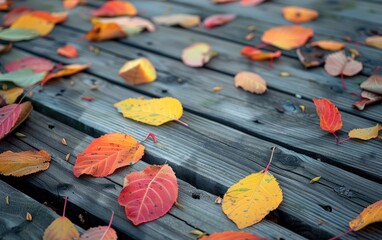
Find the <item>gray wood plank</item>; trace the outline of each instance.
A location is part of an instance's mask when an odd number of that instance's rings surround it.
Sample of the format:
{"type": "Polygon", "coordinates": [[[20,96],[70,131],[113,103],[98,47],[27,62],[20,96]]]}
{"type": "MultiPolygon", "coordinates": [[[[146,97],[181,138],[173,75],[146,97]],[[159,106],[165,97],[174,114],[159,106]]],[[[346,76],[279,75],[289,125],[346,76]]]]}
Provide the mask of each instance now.
{"type": "MultiPolygon", "coordinates": [[[[160,59],[151,58],[158,67],[166,64],[163,78],[151,84],[134,88],[141,92],[148,93],[152,96],[164,96],[169,95],[179,98],[188,110],[200,114],[256,136],[260,136],[298,151],[334,164],[345,166],[354,171],[362,171],[363,176],[370,176],[375,179],[381,179],[379,168],[381,164],[378,157],[382,154],[379,150],[381,143],[377,140],[369,141],[361,146],[359,141],[349,141],[340,145],[335,145],[333,137],[320,129],[314,106],[310,101],[299,99],[270,90],[265,96],[259,96],[243,92],[232,85],[232,78],[202,70],[196,70],[185,67],[181,64],[166,63],[160,59]],[[213,93],[210,89],[217,85],[222,85],[226,90],[220,94],[213,93]],[[307,109],[304,113],[297,107],[303,104],[307,109]],[[364,157],[368,156],[367,164],[359,164],[364,157]],[[206,79],[218,79],[218,83],[207,82],[206,79]],[[285,113],[278,112],[275,108],[285,108],[285,113]],[[158,84],[158,88],[154,89],[151,87],[158,84]],[[180,84],[178,78],[184,79],[180,84]],[[191,99],[189,92],[194,93],[191,99]],[[164,88],[168,92],[161,92],[164,88]]],[[[55,50],[61,43],[40,39],[34,41],[32,47],[27,43],[16,44],[21,48],[57,60],[68,63],[73,62],[92,62],[94,67],[90,69],[91,73],[116,81],[122,81],[117,75],[118,70],[125,60],[125,59],[107,53],[113,50],[114,53],[123,51],[127,54],[134,54],[130,57],[138,56],[136,52],[131,52],[130,48],[119,45],[112,47],[111,43],[101,43],[96,46],[106,44],[97,59],[89,50],[86,42],[75,42],[81,50],[81,58],[77,60],[67,60],[55,54],[55,50]]],[[[343,113],[344,129],[339,132],[340,138],[346,138],[346,132],[354,128],[373,126],[375,122],[366,120],[353,115],[343,113]]],[[[74,43],[74,37],[76,33],[57,29],[53,37],[64,39],[73,39],[69,42],[74,43]]],[[[9,61],[16,58],[12,53],[4,56],[3,62],[9,61]]]]}
{"type": "MultiPolygon", "coordinates": [[[[34,104],[37,109],[72,126],[94,134],[117,131],[128,132],[140,140],[149,132],[154,132],[161,140],[160,145],[147,144],[146,161],[156,163],[163,163],[167,161],[175,170],[179,178],[199,188],[222,196],[229,186],[248,174],[262,170],[268,162],[270,148],[273,144],[250,136],[227,127],[196,116],[186,112],[183,118],[191,127],[187,128],[174,122],[157,128],[123,119],[111,104],[127,97],[137,97],[142,95],[111,84],[95,77],[84,74],[79,74],[71,79],[76,82],[73,87],[68,80],[55,81],[45,87],[44,92],[35,91],[33,97],[34,104]],[[80,96],[91,94],[97,99],[93,103],[80,100],[80,96]],[[95,81],[102,86],[98,92],[91,93],[89,89],[95,81]]],[[[276,155],[272,171],[279,180],[284,192],[285,200],[278,210],[287,224],[294,224],[294,230],[306,236],[316,235],[323,239],[341,232],[347,227],[347,222],[367,205],[380,199],[382,193],[374,191],[381,185],[340,169],[280,147],[280,151],[276,155]],[[312,186],[307,183],[311,178],[320,175],[329,181],[312,186]],[[336,210],[329,212],[322,207],[327,205],[336,210]]],[[[371,226],[367,231],[357,233],[366,238],[371,239],[380,232],[371,226]]]]}
{"type": "MultiPolygon", "coordinates": [[[[100,211],[110,204],[110,209],[115,209],[117,217],[116,228],[127,235],[132,231],[132,237],[139,239],[143,234],[148,234],[147,239],[179,239],[194,238],[190,233],[190,227],[210,233],[218,231],[235,230],[235,225],[224,216],[220,206],[214,203],[216,196],[194,187],[181,180],[177,181],[180,185],[178,202],[183,205],[184,209],[173,207],[167,217],[138,227],[133,227],[124,217],[124,210],[116,203],[117,196],[122,186],[123,179],[126,174],[136,171],[140,171],[148,165],[142,161],[131,167],[118,170],[115,174],[102,180],[83,176],[78,181],[73,175],[71,170],[78,153],[83,151],[93,139],[89,136],[41,114],[34,112],[30,118],[20,130],[27,136],[21,139],[9,138],[5,146],[1,146],[2,150],[21,146],[20,142],[37,149],[44,149],[53,155],[54,168],[35,176],[25,179],[38,187],[60,195],[70,194],[70,201],[94,215],[99,216],[106,222],[109,217],[110,210],[100,211]],[[82,194],[89,196],[84,199],[72,199],[74,195],[80,198],[82,194]],[[61,145],[62,136],[66,139],[68,146],[61,145]],[[71,154],[69,162],[64,161],[67,152],[71,154]],[[160,228],[154,232],[158,235],[152,235],[153,230],[147,230],[151,228],[160,228]],[[84,185],[80,183],[83,178],[88,187],[84,189],[84,185]],[[111,193],[112,200],[103,196],[111,193]],[[201,199],[192,198],[193,193],[201,199]],[[40,184],[49,179],[48,184],[40,184]],[[96,192],[105,192],[102,195],[96,192]],[[95,198],[88,202],[89,198],[95,198]],[[62,177],[66,181],[61,181],[62,177]]],[[[268,220],[245,230],[272,239],[305,239],[300,236],[268,220]]]]}
{"type": "MultiPolygon", "coordinates": [[[[0,179],[0,239],[7,240],[21,240],[25,239],[38,240],[42,239],[43,234],[45,230],[55,219],[59,217],[55,212],[4,182],[0,179]],[[26,220],[26,215],[28,211],[32,216],[32,221],[30,222],[26,220]],[[7,204],[6,198],[8,198],[8,202],[7,204]]],[[[82,230],[78,227],[77,225],[77,230],[82,230]]]]}

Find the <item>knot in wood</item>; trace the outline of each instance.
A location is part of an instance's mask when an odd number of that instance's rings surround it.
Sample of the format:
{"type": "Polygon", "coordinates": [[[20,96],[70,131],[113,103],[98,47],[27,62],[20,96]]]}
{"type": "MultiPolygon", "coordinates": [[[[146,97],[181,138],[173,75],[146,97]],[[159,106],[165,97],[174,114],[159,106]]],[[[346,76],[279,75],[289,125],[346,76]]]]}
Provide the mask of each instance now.
{"type": "Polygon", "coordinates": [[[285,154],[281,153],[278,154],[277,153],[274,159],[275,159],[275,163],[282,168],[287,170],[291,170],[295,169],[299,167],[301,163],[301,160],[298,158],[292,155],[285,154]],[[279,165],[281,164],[282,166],[279,165]]]}
{"type": "Polygon", "coordinates": [[[341,188],[340,186],[336,192],[341,196],[344,196],[348,198],[353,198],[354,196],[354,195],[353,191],[344,186],[341,186],[341,188]]]}

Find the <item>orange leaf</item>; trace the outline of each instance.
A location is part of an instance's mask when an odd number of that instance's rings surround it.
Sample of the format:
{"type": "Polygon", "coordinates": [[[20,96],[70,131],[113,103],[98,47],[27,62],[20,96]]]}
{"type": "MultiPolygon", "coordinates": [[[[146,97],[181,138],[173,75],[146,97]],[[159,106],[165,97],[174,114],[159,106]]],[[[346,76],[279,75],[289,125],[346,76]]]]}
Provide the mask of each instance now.
{"type": "Polygon", "coordinates": [[[366,42],[367,45],[377,48],[382,49],[382,36],[373,36],[366,38],[365,42],[366,42]]]}
{"type": "Polygon", "coordinates": [[[76,48],[74,47],[76,46],[71,45],[68,45],[61,47],[57,49],[57,53],[68,58],[76,58],[78,57],[78,53],[76,48]]]}
{"type": "Polygon", "coordinates": [[[138,225],[142,223],[154,220],[164,215],[169,211],[176,201],[178,197],[178,183],[174,172],[170,166],[166,164],[162,165],[153,165],[147,166],[142,172],[134,172],[127,175],[125,179],[126,186],[122,190],[118,199],[119,204],[125,207],[126,217],[133,222],[134,225],[138,225]]]}
{"type": "Polygon", "coordinates": [[[86,0],[64,0],[63,3],[64,8],[67,9],[71,9],[75,7],[80,4],[86,3],[86,0]]]}
{"type": "Polygon", "coordinates": [[[376,126],[367,128],[358,129],[354,129],[352,130],[348,133],[349,137],[350,138],[354,138],[364,140],[369,140],[375,138],[377,138],[379,134],[379,130],[380,132],[382,130],[382,126],[378,124],[376,126]]]}
{"type": "Polygon", "coordinates": [[[313,29],[302,27],[304,26],[278,26],[280,27],[275,27],[268,30],[263,33],[262,37],[262,41],[264,42],[285,50],[288,50],[299,47],[305,44],[309,38],[311,38],[314,34],[313,29]]]}
{"type": "Polygon", "coordinates": [[[118,1],[110,1],[106,3],[101,7],[93,12],[93,16],[100,17],[111,17],[127,15],[128,16],[134,16],[138,14],[137,10],[133,4],[128,2],[118,1]]]}
{"type": "Polygon", "coordinates": [[[264,52],[256,48],[250,46],[246,46],[248,47],[244,47],[241,51],[241,54],[247,57],[252,60],[268,60],[276,58],[279,58],[281,55],[281,51],[271,52],[264,52]]]}
{"type": "Polygon", "coordinates": [[[125,79],[127,83],[134,84],[139,84],[148,83],[156,80],[156,76],[157,77],[155,68],[149,60],[145,58],[139,58],[128,62],[120,69],[119,74],[121,77],[125,79]]]}
{"type": "Polygon", "coordinates": [[[199,42],[200,43],[195,43],[191,45],[184,49],[183,48],[182,56],[182,60],[185,65],[192,67],[201,67],[203,66],[210,61],[212,54],[212,49],[209,45],[205,43],[199,42]]]}
{"type": "Polygon", "coordinates": [[[239,232],[228,231],[224,232],[214,233],[208,236],[202,236],[204,237],[197,239],[200,240],[266,240],[266,238],[263,238],[256,235],[252,233],[246,232],[239,232]]]}
{"type": "Polygon", "coordinates": [[[230,187],[224,195],[222,206],[223,212],[236,224],[239,229],[243,229],[259,222],[271,211],[275,209],[279,206],[283,199],[282,191],[276,179],[268,170],[272,157],[265,170],[250,175],[242,179],[230,187]]]}
{"type": "Polygon", "coordinates": [[[263,94],[267,89],[266,81],[260,76],[258,74],[250,72],[246,72],[242,71],[244,72],[239,72],[235,77],[235,85],[236,87],[240,87],[247,91],[258,94],[263,94]]]}
{"type": "Polygon", "coordinates": [[[30,15],[44,19],[47,21],[48,21],[55,24],[61,23],[67,20],[68,16],[68,13],[66,12],[60,12],[52,13],[45,11],[34,11],[30,13],[30,15]]]}
{"type": "Polygon", "coordinates": [[[9,9],[12,4],[12,0],[1,0],[0,3],[0,11],[5,11],[9,10],[9,9]]]}
{"type": "Polygon", "coordinates": [[[338,51],[344,48],[345,46],[346,45],[340,42],[329,40],[318,40],[320,41],[315,41],[311,43],[311,46],[316,47],[318,47],[325,50],[334,51],[338,51]]]}
{"type": "Polygon", "coordinates": [[[41,171],[48,169],[51,160],[51,156],[45,151],[42,150],[38,152],[36,151],[28,151],[20,152],[16,153],[11,151],[7,151],[0,154],[0,173],[6,176],[14,176],[18,177],[23,176],[41,171]]]}
{"type": "Polygon", "coordinates": [[[363,68],[363,67],[362,63],[357,61],[352,58],[346,56],[344,52],[345,51],[338,51],[340,52],[333,53],[327,56],[324,67],[327,72],[331,75],[333,76],[337,76],[342,74],[346,76],[353,76],[360,72],[363,68]]]}
{"type": "Polygon", "coordinates": [[[131,136],[126,134],[118,133],[111,133],[102,136],[94,140],[83,152],[78,155],[73,170],[74,175],[78,177],[83,174],[88,174],[97,177],[104,177],[110,175],[118,168],[125,166],[132,165],[141,159],[144,153],[144,146],[131,136]]]}
{"type": "Polygon", "coordinates": [[[352,230],[353,231],[357,231],[372,223],[378,222],[382,222],[382,200],[379,201],[374,203],[370,205],[361,212],[356,218],[349,222],[349,226],[352,230]]]}
{"type": "Polygon", "coordinates": [[[106,23],[98,22],[93,25],[93,27],[90,32],[89,32],[85,35],[85,39],[95,41],[102,41],[111,39],[122,38],[127,37],[127,34],[119,24],[111,22],[112,23],[106,23]]]}
{"type": "Polygon", "coordinates": [[[318,13],[317,11],[311,9],[295,6],[287,6],[282,9],[282,13],[285,19],[291,22],[298,23],[308,22],[313,20],[317,18],[319,14],[318,13]]]}
{"type": "Polygon", "coordinates": [[[115,23],[125,30],[125,32],[130,32],[127,30],[136,28],[145,29],[150,32],[154,32],[156,30],[154,25],[148,20],[143,18],[137,17],[116,17],[112,18],[92,18],[91,21],[93,24],[98,22],[103,23],[115,23]]]}
{"type": "Polygon", "coordinates": [[[320,118],[320,125],[321,129],[330,133],[334,134],[334,133],[342,128],[342,120],[341,115],[337,108],[333,103],[326,99],[317,99],[313,98],[313,101],[316,107],[316,109],[317,113],[320,118]]]}
{"type": "Polygon", "coordinates": [[[75,74],[84,70],[90,67],[92,65],[90,64],[70,64],[72,65],[68,65],[64,66],[56,72],[50,73],[42,80],[41,85],[42,86],[46,84],[46,82],[50,81],[51,79],[58,78],[75,74]]]}
{"type": "Polygon", "coordinates": [[[10,29],[18,29],[29,30],[33,31],[38,32],[40,36],[45,36],[49,34],[53,29],[55,24],[51,22],[39,17],[34,16],[30,14],[26,14],[28,15],[23,15],[16,20],[11,26],[10,29]]]}

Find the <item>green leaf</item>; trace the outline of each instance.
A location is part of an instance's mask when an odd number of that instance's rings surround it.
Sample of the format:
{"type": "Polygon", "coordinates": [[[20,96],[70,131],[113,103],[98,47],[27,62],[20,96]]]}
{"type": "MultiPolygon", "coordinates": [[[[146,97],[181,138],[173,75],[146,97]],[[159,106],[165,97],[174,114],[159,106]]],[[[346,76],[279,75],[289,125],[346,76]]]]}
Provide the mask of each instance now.
{"type": "Polygon", "coordinates": [[[34,75],[34,71],[32,69],[26,68],[27,69],[23,69],[9,73],[4,74],[0,76],[0,82],[5,81],[13,82],[14,84],[19,86],[22,87],[27,87],[37,83],[44,79],[46,72],[39,73],[34,75]]]}
{"type": "Polygon", "coordinates": [[[16,41],[29,40],[35,38],[39,36],[39,33],[35,31],[23,29],[6,29],[0,32],[0,38],[1,40],[10,41],[16,41]]]}

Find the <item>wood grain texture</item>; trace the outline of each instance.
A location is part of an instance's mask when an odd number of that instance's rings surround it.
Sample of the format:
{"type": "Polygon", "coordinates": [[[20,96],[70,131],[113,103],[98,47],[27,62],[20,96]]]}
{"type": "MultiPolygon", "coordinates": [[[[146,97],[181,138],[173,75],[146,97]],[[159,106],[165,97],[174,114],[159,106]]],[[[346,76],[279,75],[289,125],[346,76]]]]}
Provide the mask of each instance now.
{"type": "MultiPolygon", "coordinates": [[[[59,80],[47,85],[43,92],[36,91],[33,96],[35,108],[81,130],[94,134],[119,131],[127,132],[138,139],[143,139],[148,132],[153,132],[161,139],[158,145],[147,144],[145,161],[153,163],[161,164],[167,161],[174,169],[178,177],[204,190],[220,195],[224,193],[228,187],[241,178],[253,172],[257,172],[263,169],[267,163],[269,156],[269,150],[274,144],[252,137],[227,127],[193,115],[189,113],[185,113],[183,120],[191,125],[190,129],[175,123],[166,124],[162,127],[156,128],[138,123],[122,118],[111,104],[124,97],[137,97],[141,95],[103,81],[95,77],[84,74],[80,74],[71,79],[76,83],[72,87],[69,80],[59,80]],[[80,100],[81,95],[90,93],[89,89],[93,83],[102,85],[100,89],[95,94],[96,100],[92,103],[80,100]]],[[[364,206],[382,197],[374,189],[380,188],[380,185],[326,164],[280,147],[279,158],[274,162],[275,167],[271,170],[279,181],[284,191],[285,200],[279,209],[284,219],[299,219],[292,223],[300,229],[301,233],[318,235],[323,239],[341,232],[347,225],[347,221],[364,206]],[[322,174],[331,184],[316,185],[312,187],[308,183],[311,178],[322,174]],[[321,206],[330,206],[334,209],[336,214],[327,211],[321,206]],[[325,224],[319,225],[322,220],[325,224]]],[[[366,231],[365,237],[372,239],[373,235],[366,231]]]]}
{"type": "MultiPolygon", "coordinates": [[[[69,201],[82,208],[106,222],[108,221],[110,210],[114,210],[117,217],[113,225],[116,229],[137,239],[146,234],[148,239],[194,239],[190,232],[194,227],[208,233],[236,229],[235,225],[225,217],[219,206],[214,203],[216,196],[194,187],[179,179],[179,196],[178,201],[185,209],[173,207],[169,214],[158,220],[135,227],[125,219],[124,211],[117,202],[118,195],[121,189],[123,180],[126,174],[136,171],[142,171],[148,164],[141,161],[131,167],[120,169],[114,174],[106,178],[81,177],[79,180],[72,175],[72,167],[79,152],[82,152],[93,139],[89,136],[43,115],[35,112],[20,130],[27,136],[21,139],[9,138],[5,146],[0,146],[1,150],[22,146],[21,142],[34,148],[48,150],[52,155],[54,168],[25,180],[40,188],[49,191],[53,194],[69,195],[69,201]],[[62,136],[66,139],[68,146],[61,145],[62,136]],[[64,159],[67,153],[72,153],[68,163],[64,159]],[[48,125],[55,127],[50,130],[48,125]]],[[[283,238],[304,239],[304,238],[270,221],[266,220],[246,230],[271,239],[283,238]]]]}
{"type": "Polygon", "coordinates": [[[55,219],[59,217],[55,212],[4,182],[0,179],[0,239],[7,240],[20,240],[25,239],[38,240],[42,239],[43,234],[45,230],[55,219]],[[26,215],[27,211],[32,215],[32,222],[26,221],[26,215]],[[6,199],[6,198],[8,198],[8,205],[6,199]]]}

